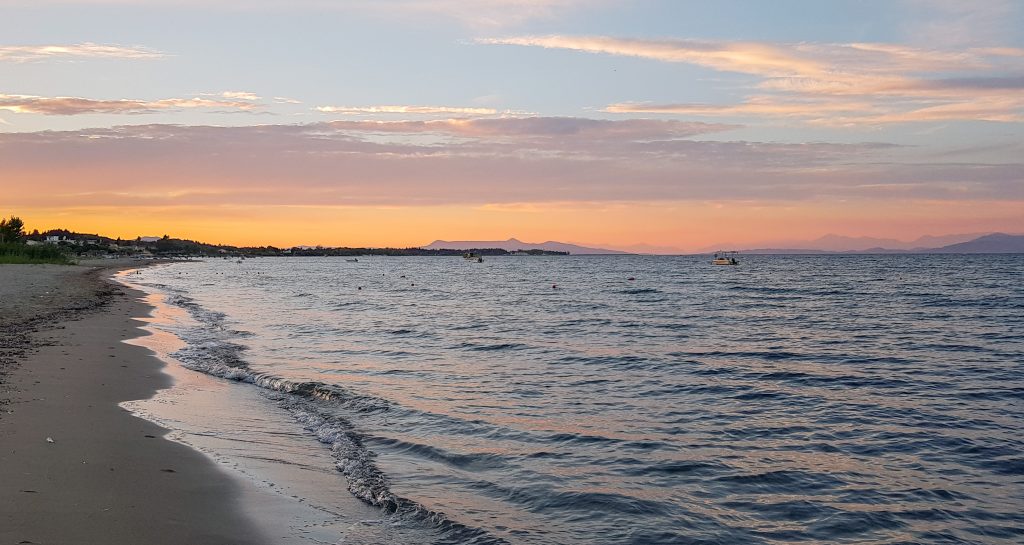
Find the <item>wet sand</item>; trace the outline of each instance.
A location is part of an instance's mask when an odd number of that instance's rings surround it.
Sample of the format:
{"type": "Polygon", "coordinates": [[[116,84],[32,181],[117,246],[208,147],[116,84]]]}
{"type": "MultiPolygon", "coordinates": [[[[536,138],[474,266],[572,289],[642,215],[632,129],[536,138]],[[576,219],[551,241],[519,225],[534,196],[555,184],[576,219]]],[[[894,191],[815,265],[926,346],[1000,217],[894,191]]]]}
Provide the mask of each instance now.
{"type": "MultiPolygon", "coordinates": [[[[280,542],[241,510],[239,496],[261,496],[201,453],[163,438],[168,431],[117,406],[122,401],[147,398],[171,382],[160,370],[163,364],[145,348],[120,342],[143,334],[135,317],[149,313],[138,293],[107,282],[112,267],[126,267],[131,263],[109,263],[103,268],[33,265],[0,265],[0,462],[0,544],[255,544],[280,542]]],[[[261,497],[255,502],[274,503],[274,498],[261,497]]],[[[270,512],[277,506],[263,505],[270,512]]]]}

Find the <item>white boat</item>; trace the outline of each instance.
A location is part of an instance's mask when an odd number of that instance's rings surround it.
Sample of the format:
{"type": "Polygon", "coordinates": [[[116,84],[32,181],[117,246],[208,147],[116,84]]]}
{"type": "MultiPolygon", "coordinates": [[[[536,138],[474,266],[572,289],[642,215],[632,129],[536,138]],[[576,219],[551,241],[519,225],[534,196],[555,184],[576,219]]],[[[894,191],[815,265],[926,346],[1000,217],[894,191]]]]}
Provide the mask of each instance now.
{"type": "Polygon", "coordinates": [[[729,252],[721,251],[715,253],[712,262],[713,265],[717,265],[734,266],[739,264],[738,260],[734,257],[736,252],[729,252]]]}

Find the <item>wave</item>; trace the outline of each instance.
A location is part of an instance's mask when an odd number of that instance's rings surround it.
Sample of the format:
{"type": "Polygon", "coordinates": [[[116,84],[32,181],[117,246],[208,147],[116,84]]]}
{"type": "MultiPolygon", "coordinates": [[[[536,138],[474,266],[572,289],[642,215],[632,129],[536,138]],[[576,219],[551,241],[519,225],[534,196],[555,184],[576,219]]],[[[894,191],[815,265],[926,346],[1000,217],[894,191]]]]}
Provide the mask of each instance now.
{"type": "MultiPolygon", "coordinates": [[[[187,368],[217,377],[251,384],[269,391],[279,406],[288,410],[303,428],[313,433],[320,442],[330,446],[337,470],[347,477],[349,492],[361,500],[401,519],[410,519],[425,522],[441,530],[451,542],[478,545],[499,545],[507,542],[481,529],[464,525],[445,514],[393,493],[386,476],[374,463],[375,454],[364,446],[365,436],[355,429],[351,422],[328,409],[332,407],[358,413],[379,413],[391,410],[393,405],[385,399],[358,394],[340,386],[314,381],[297,382],[270,374],[252,371],[242,356],[246,347],[223,339],[225,314],[206,310],[189,297],[180,293],[167,295],[167,302],[185,309],[204,326],[185,348],[171,355],[187,368]]],[[[444,457],[438,451],[434,457],[444,457]]]]}

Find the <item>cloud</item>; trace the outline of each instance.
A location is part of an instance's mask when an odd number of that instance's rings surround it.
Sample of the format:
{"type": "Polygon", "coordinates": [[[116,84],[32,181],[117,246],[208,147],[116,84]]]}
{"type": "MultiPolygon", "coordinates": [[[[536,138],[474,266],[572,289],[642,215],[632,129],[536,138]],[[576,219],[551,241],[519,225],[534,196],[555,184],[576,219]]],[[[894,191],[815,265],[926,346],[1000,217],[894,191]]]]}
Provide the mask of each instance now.
{"type": "Polygon", "coordinates": [[[250,92],[232,91],[226,91],[216,95],[228,99],[238,100],[253,101],[257,101],[261,99],[261,97],[255,94],[250,92]]]}
{"type": "Polygon", "coordinates": [[[495,115],[500,111],[490,108],[461,107],[384,105],[380,106],[354,107],[348,106],[326,106],[316,107],[315,110],[325,113],[357,114],[426,114],[435,115],[439,114],[448,115],[495,115]]]}
{"type": "Polygon", "coordinates": [[[553,36],[531,36],[479,39],[478,43],[497,45],[512,45],[540,47],[550,49],[566,49],[591,53],[597,53],[645,58],[668,62],[690,63],[719,70],[749,73],[768,76],[784,76],[824,72],[825,67],[813,59],[805,58],[779,47],[768,44],[748,42],[727,43],[692,40],[657,40],[627,39],[597,36],[553,36]]]}
{"type": "Polygon", "coordinates": [[[834,76],[843,79],[849,76],[869,74],[894,76],[902,72],[922,72],[984,69],[992,67],[991,57],[1019,57],[1019,51],[1012,48],[985,48],[951,51],[908,47],[896,44],[868,43],[833,44],[705,41],[693,40],[661,40],[631,39],[597,36],[566,36],[552,35],[478,39],[477,43],[497,45],[512,45],[571,50],[591,53],[638,57],[666,62],[695,64],[716,70],[743,73],[772,78],[802,77],[827,79],[834,76]]]}
{"type": "Polygon", "coordinates": [[[423,135],[428,134],[486,141],[488,145],[495,146],[512,143],[520,149],[538,147],[542,150],[555,151],[553,140],[565,147],[578,146],[592,148],[607,142],[619,147],[619,153],[625,153],[627,144],[641,145],[675,140],[705,134],[727,131],[739,127],[734,125],[647,119],[605,120],[569,117],[508,117],[500,118],[379,121],[332,121],[320,125],[336,131],[362,133],[406,135],[423,135]]]}
{"type": "Polygon", "coordinates": [[[130,99],[102,100],[73,97],[43,97],[28,95],[14,95],[0,94],[0,109],[17,113],[65,116],[88,114],[142,114],[173,110],[203,108],[245,111],[257,111],[260,106],[249,101],[214,100],[201,98],[172,98],[149,101],[130,99]]]}
{"type": "Polygon", "coordinates": [[[773,97],[760,96],[751,98],[744,103],[728,105],[689,103],[661,104],[653,103],[615,103],[606,107],[605,111],[612,113],[650,113],[704,116],[748,116],[809,117],[841,113],[858,114],[872,109],[872,104],[868,102],[835,101],[831,102],[817,101],[781,101],[773,97]]]}
{"type": "Polygon", "coordinates": [[[920,106],[912,107],[906,102],[891,105],[881,101],[807,100],[799,101],[767,96],[754,96],[739,104],[723,105],[689,103],[669,104],[643,103],[617,103],[609,105],[605,110],[610,113],[644,113],[669,114],[708,117],[731,117],[742,118],[751,116],[785,118],[798,118],[815,125],[842,126],[882,125],[898,123],[949,121],[964,120],[1002,122],[1024,122],[1024,97],[1011,96],[991,97],[982,101],[956,101],[936,104],[923,101],[920,106]]]}
{"type": "Polygon", "coordinates": [[[955,102],[904,110],[894,110],[873,115],[860,112],[853,116],[847,117],[842,116],[815,119],[814,123],[832,125],[855,124],[882,124],[933,121],[972,120],[1013,123],[1024,122],[1024,97],[1005,97],[1003,98],[992,98],[978,102],[955,102]]]}
{"type": "Polygon", "coordinates": [[[797,118],[817,124],[831,123],[829,116],[844,114],[832,124],[863,125],[948,120],[1019,122],[1024,114],[1024,51],[1012,47],[983,47],[954,50],[918,48],[897,44],[873,43],[833,44],[699,41],[695,40],[647,40],[592,36],[559,36],[555,35],[481,39],[479,43],[536,47],[643,58],[672,63],[686,63],[720,71],[742,73],[759,77],[754,93],[738,104],[714,104],[622,102],[609,105],[604,111],[612,113],[654,113],[703,116],[774,117],[797,118]]]}
{"type": "Polygon", "coordinates": [[[104,45],[86,42],[72,45],[36,45],[14,46],[0,46],[0,62],[15,62],[19,63],[48,60],[122,59],[150,59],[163,58],[164,54],[147,48],[112,45],[104,45]]]}
{"type": "Polygon", "coordinates": [[[296,125],[265,125],[245,127],[142,125],[87,130],[0,134],[0,159],[6,179],[17,181],[4,199],[12,206],[43,202],[54,207],[128,204],[144,206],[244,205],[335,206],[471,205],[504,203],[741,200],[781,202],[815,199],[922,199],[945,201],[1024,198],[1024,164],[913,162],[908,150],[882,143],[837,144],[816,142],[791,144],[700,139],[702,135],[725,132],[730,126],[668,120],[605,120],[570,118],[487,118],[425,121],[337,121],[296,125]],[[45,195],[32,189],[45,185],[45,195]]]}

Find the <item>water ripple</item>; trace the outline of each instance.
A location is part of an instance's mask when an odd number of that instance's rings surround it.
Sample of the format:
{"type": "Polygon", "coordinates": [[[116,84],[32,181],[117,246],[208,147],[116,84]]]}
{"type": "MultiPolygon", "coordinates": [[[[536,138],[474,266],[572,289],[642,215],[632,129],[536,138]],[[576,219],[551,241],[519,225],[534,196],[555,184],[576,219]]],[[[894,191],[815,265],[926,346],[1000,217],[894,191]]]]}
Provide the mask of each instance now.
{"type": "Polygon", "coordinates": [[[405,509],[445,529],[443,542],[547,544],[750,543],[1024,543],[1024,289],[1022,256],[893,256],[748,256],[735,268],[710,267],[703,258],[643,257],[492,258],[481,266],[465,267],[460,258],[364,258],[343,268],[337,259],[267,259],[184,264],[146,269],[141,280],[199,319],[203,327],[173,331],[189,343],[178,355],[197,369],[266,387],[334,452],[356,495],[388,509],[405,509]]]}

